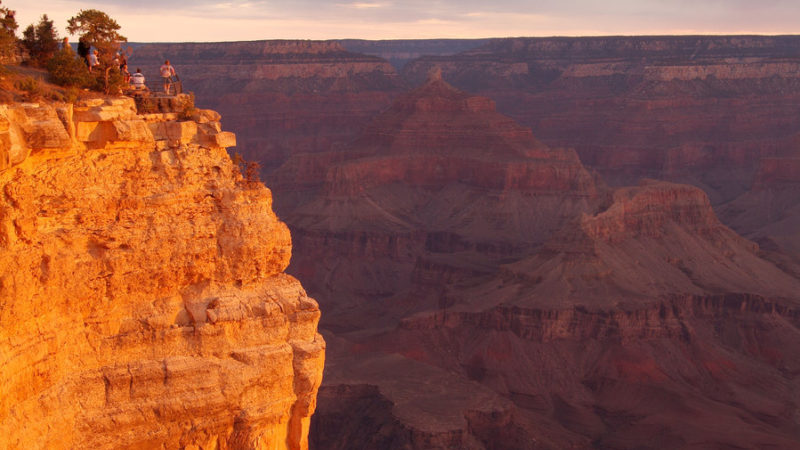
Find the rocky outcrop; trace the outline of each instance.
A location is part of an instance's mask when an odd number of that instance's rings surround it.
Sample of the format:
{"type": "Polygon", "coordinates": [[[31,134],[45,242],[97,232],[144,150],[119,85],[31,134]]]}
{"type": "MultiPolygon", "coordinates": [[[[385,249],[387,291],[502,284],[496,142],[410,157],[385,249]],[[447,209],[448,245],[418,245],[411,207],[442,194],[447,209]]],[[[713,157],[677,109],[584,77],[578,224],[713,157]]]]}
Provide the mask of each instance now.
{"type": "Polygon", "coordinates": [[[797,345],[800,280],[765,258],[758,245],[734,233],[716,218],[707,195],[696,187],[652,180],[630,187],[608,190],[583,168],[572,151],[548,149],[522,127],[495,112],[493,102],[453,89],[434,74],[433,78],[377,117],[347,152],[331,165],[315,199],[298,205],[286,218],[295,227],[299,253],[293,267],[325,301],[326,327],[339,353],[331,353],[326,375],[327,387],[312,440],[322,448],[344,448],[347,442],[365,446],[395,445],[472,448],[586,448],[596,445],[627,449],[651,445],[653,431],[660,435],[654,447],[688,448],[699,442],[719,446],[739,444],[790,446],[800,440],[792,427],[798,402],[779,394],[793,383],[796,357],[777,349],[797,345]],[[749,379],[769,379],[773,388],[748,387],[749,379]],[[703,420],[683,420],[685,410],[698,411],[703,420]],[[361,427],[377,430],[364,440],[356,431],[361,427]],[[517,178],[513,174],[525,167],[539,168],[517,178]],[[344,410],[350,412],[351,426],[341,418],[344,410]]]}
{"type": "Polygon", "coordinates": [[[495,99],[499,109],[533,130],[549,146],[575,148],[584,163],[599,170],[613,183],[630,184],[642,176],[692,183],[708,191],[715,204],[733,199],[747,189],[753,173],[753,161],[762,157],[780,155],[798,131],[798,75],[797,36],[677,36],[667,37],[518,38],[495,40],[479,48],[451,56],[424,57],[407,65],[403,74],[411,81],[424,79],[431,67],[439,67],[455,86],[495,99]]]}
{"type": "Polygon", "coordinates": [[[130,98],[88,100],[78,105],[7,105],[0,109],[0,151],[4,163],[0,175],[0,368],[0,448],[306,448],[309,423],[321,377],[325,343],[316,330],[320,310],[296,279],[284,273],[292,251],[289,231],[271,210],[271,192],[258,182],[242,178],[223,148],[236,142],[232,134],[221,130],[217,113],[200,110],[192,120],[178,121],[175,113],[138,115],[130,98]]]}
{"type": "MultiPolygon", "coordinates": [[[[293,265],[294,273],[318,287],[330,303],[325,315],[331,318],[342,305],[366,300],[365,296],[413,289],[416,266],[425,255],[441,252],[456,260],[460,251],[471,251],[478,266],[494,266],[497,260],[523,254],[568,220],[590,209],[599,197],[592,175],[583,168],[573,151],[547,148],[535,139],[530,131],[495,111],[492,101],[458,91],[435,75],[424,85],[399,98],[392,107],[377,117],[348,149],[320,155],[319,169],[325,167],[324,183],[306,184],[306,196],[282,201],[284,217],[293,228],[297,250],[293,265]],[[324,275],[335,266],[339,276],[324,275]]],[[[276,178],[289,183],[300,178],[292,172],[310,166],[294,158],[275,172],[276,178]]],[[[305,161],[314,161],[313,155],[306,155],[305,161]]]]}
{"type": "Polygon", "coordinates": [[[194,92],[202,105],[219,111],[239,139],[236,151],[248,159],[260,162],[267,172],[281,164],[291,155],[297,153],[326,151],[353,138],[370,118],[387,106],[403,85],[394,68],[381,58],[346,51],[340,44],[332,41],[255,41],[251,42],[216,43],[153,44],[137,47],[130,61],[131,67],[141,66],[148,80],[159,80],[157,69],[167,58],[176,67],[185,89],[194,92]]]}
{"type": "Polygon", "coordinates": [[[795,140],[792,150],[786,152],[785,156],[762,158],[759,164],[750,189],[734,200],[719,207],[720,215],[733,229],[758,243],[765,252],[768,258],[791,273],[800,277],[800,153],[795,140]]]}
{"type": "MultiPolygon", "coordinates": [[[[800,361],[789,349],[798,345],[800,281],[763,258],[756,245],[738,236],[717,220],[704,193],[695,187],[646,180],[640,186],[617,189],[609,198],[610,203],[563,226],[538,250],[498,269],[469,270],[462,255],[460,272],[454,266],[426,264],[426,273],[437,280],[435,295],[425,311],[402,314],[393,326],[362,326],[351,332],[336,331],[349,341],[348,361],[334,355],[317,431],[312,440],[339,449],[337,437],[352,436],[354,429],[343,424],[332,428],[343,405],[365,405],[355,421],[386,423],[381,439],[403,441],[421,435],[462,448],[691,448],[695,446],[796,446],[800,439],[796,431],[797,402],[794,385],[800,361]],[[457,396],[466,389],[481,397],[482,408],[462,402],[457,396]],[[420,363],[433,367],[424,382],[412,377],[420,363]],[[485,432],[504,428],[503,440],[482,440],[485,432]],[[445,414],[457,415],[462,421],[441,422],[445,414]],[[447,379],[438,380],[435,369],[448,372],[447,379]],[[341,362],[348,370],[336,370],[341,362]]],[[[430,293],[421,282],[413,293],[420,302],[430,293]]]]}

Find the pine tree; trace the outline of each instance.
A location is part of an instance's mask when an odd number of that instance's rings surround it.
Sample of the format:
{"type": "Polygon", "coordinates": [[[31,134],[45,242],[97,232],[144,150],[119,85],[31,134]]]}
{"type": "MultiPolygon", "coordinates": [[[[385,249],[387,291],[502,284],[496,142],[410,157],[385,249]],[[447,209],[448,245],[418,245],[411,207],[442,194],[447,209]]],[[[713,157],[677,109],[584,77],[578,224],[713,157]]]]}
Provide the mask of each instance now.
{"type": "Polygon", "coordinates": [[[49,20],[45,13],[37,25],[29,25],[23,32],[22,44],[27,50],[30,56],[30,62],[34,65],[42,67],[46,65],[48,60],[53,56],[58,49],[58,36],[52,20],[49,20]]]}
{"type": "Polygon", "coordinates": [[[15,11],[9,9],[5,7],[0,6],[0,60],[8,59],[16,54],[16,43],[17,39],[15,34],[18,27],[15,17],[15,11]]]}

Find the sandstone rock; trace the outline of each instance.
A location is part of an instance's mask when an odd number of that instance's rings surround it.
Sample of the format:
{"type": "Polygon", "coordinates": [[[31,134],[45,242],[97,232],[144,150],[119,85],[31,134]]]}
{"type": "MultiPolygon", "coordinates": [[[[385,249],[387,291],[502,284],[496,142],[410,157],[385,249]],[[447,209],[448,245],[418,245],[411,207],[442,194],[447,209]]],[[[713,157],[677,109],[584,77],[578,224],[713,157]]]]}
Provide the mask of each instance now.
{"type": "Polygon", "coordinates": [[[71,117],[69,107],[11,105],[0,110],[0,135],[5,165],[0,172],[0,340],[0,448],[286,448],[307,449],[307,432],[321,378],[325,343],[316,330],[320,310],[296,279],[283,273],[292,252],[289,230],[271,211],[271,194],[263,185],[244,180],[219,144],[232,143],[234,135],[204,123],[209,141],[198,147],[195,122],[176,122],[166,115],[145,119],[129,113],[133,104],[126,99],[95,100],[76,107],[71,117]],[[9,149],[12,142],[22,146],[34,142],[42,148],[24,161],[9,149]],[[159,150],[155,139],[177,140],[176,148],[159,150]],[[154,137],[151,127],[165,134],[154,137]]]}

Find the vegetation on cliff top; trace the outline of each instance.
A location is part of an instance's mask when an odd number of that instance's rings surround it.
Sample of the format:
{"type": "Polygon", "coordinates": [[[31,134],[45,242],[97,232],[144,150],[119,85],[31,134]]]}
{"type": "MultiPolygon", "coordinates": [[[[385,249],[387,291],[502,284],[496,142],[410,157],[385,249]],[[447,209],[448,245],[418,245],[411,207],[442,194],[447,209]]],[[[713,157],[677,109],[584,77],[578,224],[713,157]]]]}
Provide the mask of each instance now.
{"type": "MultiPolygon", "coordinates": [[[[65,37],[59,49],[59,37],[54,22],[44,13],[37,25],[31,24],[23,32],[22,39],[17,39],[16,33],[17,25],[14,11],[0,6],[0,62],[7,63],[23,62],[25,66],[46,68],[51,82],[63,87],[81,89],[90,89],[108,94],[120,92],[127,82],[122,73],[122,63],[126,58],[121,45],[128,39],[119,33],[120,25],[104,12],[94,9],[80,10],[78,14],[69,19],[67,29],[70,35],[79,35],[77,55],[65,37]]],[[[26,80],[17,87],[32,96],[36,93],[36,81],[26,80]]],[[[9,100],[5,94],[2,99],[9,100]]]]}

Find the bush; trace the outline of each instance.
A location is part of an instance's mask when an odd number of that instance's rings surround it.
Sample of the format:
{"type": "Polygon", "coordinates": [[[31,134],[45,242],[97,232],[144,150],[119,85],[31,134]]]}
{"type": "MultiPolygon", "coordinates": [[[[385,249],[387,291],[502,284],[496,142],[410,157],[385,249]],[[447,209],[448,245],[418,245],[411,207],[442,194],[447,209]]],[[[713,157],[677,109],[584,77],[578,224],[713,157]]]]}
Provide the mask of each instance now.
{"type": "Polygon", "coordinates": [[[59,51],[47,62],[47,68],[51,82],[60,86],[81,88],[88,87],[90,82],[90,75],[85,64],[76,55],[70,48],[66,48],[59,51]]]}
{"type": "Polygon", "coordinates": [[[19,90],[23,91],[23,95],[26,101],[30,101],[34,100],[38,98],[42,95],[43,91],[42,87],[38,79],[31,77],[25,77],[15,82],[15,88],[19,90]]]}
{"type": "Polygon", "coordinates": [[[242,181],[247,188],[255,188],[261,183],[260,176],[261,164],[255,161],[247,161],[240,153],[235,153],[231,160],[239,169],[239,171],[242,176],[242,181]]]}

